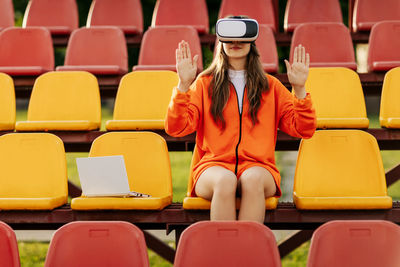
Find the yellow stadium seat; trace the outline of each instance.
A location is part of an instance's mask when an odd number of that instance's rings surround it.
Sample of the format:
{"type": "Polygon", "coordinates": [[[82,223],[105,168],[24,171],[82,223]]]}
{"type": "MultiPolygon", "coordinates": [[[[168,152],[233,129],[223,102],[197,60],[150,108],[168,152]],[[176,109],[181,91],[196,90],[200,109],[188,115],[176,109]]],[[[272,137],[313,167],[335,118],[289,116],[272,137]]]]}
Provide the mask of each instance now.
{"type": "Polygon", "coordinates": [[[397,68],[392,69],[386,73],[383,84],[381,100],[380,111],[380,126],[388,128],[400,128],[400,89],[399,91],[400,83],[400,67],[395,67],[397,68]]]}
{"type": "Polygon", "coordinates": [[[0,136],[0,210],[50,210],[67,203],[68,198],[67,167],[64,146],[62,140],[53,134],[47,133],[11,133],[0,136]]]}
{"type": "Polygon", "coordinates": [[[369,133],[359,130],[321,130],[316,132],[311,139],[301,140],[294,179],[294,188],[293,197],[295,205],[299,209],[388,209],[392,207],[392,199],[387,194],[386,180],[379,148],[376,139],[369,133]]]}
{"type": "Polygon", "coordinates": [[[137,198],[99,197],[87,197],[83,196],[72,199],[71,205],[72,209],[79,210],[112,209],[122,210],[126,209],[145,210],[160,210],[172,203],[172,182],[170,164],[168,150],[165,140],[160,136],[151,132],[112,132],[101,135],[92,144],[89,157],[119,155],[123,155],[126,166],[130,188],[134,191],[150,194],[153,197],[147,198],[137,198]]]}
{"type": "Polygon", "coordinates": [[[316,112],[317,120],[317,128],[368,128],[369,122],[367,116],[363,92],[359,76],[356,72],[351,69],[340,67],[330,68],[310,68],[309,75],[306,84],[306,89],[311,95],[316,112]]]}
{"type": "Polygon", "coordinates": [[[16,106],[15,99],[14,84],[12,78],[8,75],[4,73],[0,73],[0,131],[14,130],[15,126],[16,114],[16,106]]]}
{"type": "Polygon", "coordinates": [[[164,129],[164,121],[167,109],[172,93],[172,88],[178,85],[178,77],[176,73],[171,71],[136,71],[125,75],[121,80],[117,94],[115,104],[113,116],[113,120],[107,121],[106,126],[106,130],[149,130],[164,129]]]}
{"type": "Polygon", "coordinates": [[[20,121],[16,123],[16,131],[83,131],[99,129],[101,122],[101,106],[99,89],[97,80],[95,76],[87,72],[79,71],[72,71],[68,72],[49,72],[42,75],[36,79],[31,96],[28,109],[27,121],[20,121]]]}
{"type": "MultiPolygon", "coordinates": [[[[187,193],[187,197],[184,198],[183,203],[183,207],[184,209],[193,210],[209,210],[211,206],[211,202],[207,200],[200,197],[191,197],[191,190],[193,186],[193,180],[192,175],[191,173],[188,182],[187,193]]],[[[270,197],[265,199],[265,205],[266,209],[270,210],[276,208],[278,203],[278,198],[274,197],[270,197]]],[[[192,171],[194,165],[201,159],[201,156],[197,147],[196,145],[193,154],[191,165],[191,169],[192,171]]],[[[239,209],[240,205],[240,198],[236,198],[236,208],[239,209]]]]}

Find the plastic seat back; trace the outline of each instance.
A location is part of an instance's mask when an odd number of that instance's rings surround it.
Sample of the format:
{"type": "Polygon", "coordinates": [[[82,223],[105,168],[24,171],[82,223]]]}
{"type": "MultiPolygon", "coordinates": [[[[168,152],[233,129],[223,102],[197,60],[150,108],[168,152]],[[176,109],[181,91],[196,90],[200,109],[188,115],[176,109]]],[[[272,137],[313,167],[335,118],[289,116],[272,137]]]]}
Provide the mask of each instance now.
{"type": "Polygon", "coordinates": [[[47,29],[40,27],[33,27],[24,29],[11,27],[0,32],[0,71],[12,75],[39,75],[43,73],[54,69],[54,57],[53,46],[51,36],[47,29]]]}
{"type": "Polygon", "coordinates": [[[284,30],[287,32],[292,32],[298,25],[302,23],[317,22],[330,22],[343,23],[342,14],[339,1],[337,0],[326,0],[322,1],[318,0],[288,0],[285,11],[284,22],[284,30]]]}
{"type": "Polygon", "coordinates": [[[107,130],[125,130],[164,129],[164,121],[172,93],[172,89],[178,84],[178,77],[176,73],[171,71],[137,71],[125,75],[121,80],[117,94],[114,107],[113,120],[107,122],[106,126],[107,130]]]}
{"type": "Polygon", "coordinates": [[[369,40],[368,59],[368,71],[387,71],[395,67],[400,67],[400,56],[398,52],[398,48],[400,47],[400,17],[398,21],[385,21],[377,23],[372,27],[369,40]]]}
{"type": "Polygon", "coordinates": [[[68,195],[67,188],[67,170],[64,146],[62,140],[53,134],[45,133],[11,133],[0,136],[0,167],[2,175],[0,175],[0,209],[52,209],[66,203],[68,195]]]}
{"type": "Polygon", "coordinates": [[[12,0],[0,0],[0,30],[4,29],[5,28],[14,26],[14,11],[13,4],[12,0]]]}
{"type": "Polygon", "coordinates": [[[102,135],[93,142],[90,150],[89,157],[119,155],[123,155],[126,167],[130,188],[135,191],[147,193],[154,197],[170,197],[172,201],[172,185],[170,164],[167,146],[165,140],[160,136],[151,132],[111,132],[102,135]]]}
{"type": "Polygon", "coordinates": [[[369,31],[375,23],[386,20],[400,20],[400,2],[397,0],[386,0],[383,2],[379,0],[355,0],[353,14],[353,23],[352,27],[354,32],[363,31],[369,31]]]}
{"type": "Polygon", "coordinates": [[[5,223],[0,221],[0,265],[4,267],[19,267],[20,263],[18,245],[17,241],[16,236],[12,228],[5,223]]]}
{"type": "Polygon", "coordinates": [[[263,266],[276,267],[281,266],[281,262],[275,238],[271,230],[265,226],[255,222],[231,221],[220,222],[214,221],[204,221],[193,224],[183,231],[177,250],[174,266],[178,267],[189,266],[193,267],[208,266],[212,267],[221,266],[263,266]]]}
{"type": "Polygon", "coordinates": [[[163,25],[180,25],[193,26],[198,32],[200,34],[209,33],[209,20],[207,6],[205,0],[193,0],[189,1],[185,0],[157,0],[156,5],[154,9],[152,23],[152,27],[163,25]]]}
{"type": "Polygon", "coordinates": [[[74,31],[71,35],[67,48],[64,66],[57,67],[57,70],[73,70],[88,71],[94,74],[113,75],[118,75],[125,74],[128,70],[128,60],[126,42],[124,34],[118,27],[110,26],[98,26],[100,27],[86,28],[81,28],[74,31]]]}
{"type": "Polygon", "coordinates": [[[79,27],[78,9],[75,0],[59,0],[55,1],[51,0],[30,0],[25,11],[23,22],[23,27],[38,26],[42,26],[48,28],[52,34],[70,34],[71,32],[79,27]]]}
{"type": "Polygon", "coordinates": [[[32,92],[28,108],[27,121],[18,121],[15,128],[19,131],[32,131],[55,130],[92,130],[100,128],[101,120],[101,106],[99,89],[96,77],[88,72],[72,72],[50,72],[43,75],[36,79],[32,92]]]}
{"type": "Polygon", "coordinates": [[[359,130],[321,130],[316,132],[311,139],[301,141],[299,149],[294,180],[294,203],[298,209],[387,209],[392,207],[392,199],[387,194],[386,180],[379,148],[376,139],[369,133],[359,130]]]}
{"type": "Polygon", "coordinates": [[[274,34],[271,28],[265,25],[259,25],[259,35],[256,41],[256,45],[260,55],[260,58],[264,71],[268,73],[277,73],[279,68],[279,61],[275,38],[274,34]]]}
{"type": "Polygon", "coordinates": [[[294,48],[300,44],[305,47],[308,52],[311,56],[310,61],[310,67],[346,67],[356,71],[357,66],[355,61],[354,50],[351,36],[347,27],[340,23],[305,23],[297,26],[293,34],[290,52],[290,58],[292,61],[294,50],[294,48]]]}
{"type": "Polygon", "coordinates": [[[16,105],[14,85],[12,78],[6,74],[0,72],[0,131],[12,130],[15,128],[16,112],[16,105]]]}
{"type": "Polygon", "coordinates": [[[256,20],[257,20],[260,25],[263,24],[271,27],[274,32],[276,32],[278,28],[276,24],[274,6],[273,2],[270,0],[254,0],[250,1],[234,0],[222,0],[221,5],[219,11],[218,18],[222,18],[233,15],[236,16],[240,15],[244,15],[256,20]]]}
{"type": "Polygon", "coordinates": [[[153,28],[149,28],[144,34],[139,55],[138,65],[133,68],[133,70],[169,70],[176,71],[176,59],[175,50],[177,49],[179,41],[184,40],[188,42],[191,50],[192,58],[195,54],[199,55],[198,62],[198,72],[203,71],[202,53],[199,36],[197,32],[193,27],[187,26],[158,26],[153,28]]]}
{"type": "Polygon", "coordinates": [[[132,266],[145,267],[149,266],[149,262],[147,253],[147,249],[143,233],[139,228],[134,225],[127,222],[117,221],[78,221],[64,225],[55,232],[51,241],[44,266],[49,267],[56,266],[60,267],[75,266],[95,266],[99,267],[114,266],[132,266]]]}
{"type": "Polygon", "coordinates": [[[307,267],[315,267],[319,266],[330,267],[338,266],[345,267],[365,267],[382,266],[391,267],[400,266],[400,255],[398,252],[400,249],[400,227],[392,222],[377,220],[367,220],[363,221],[350,220],[348,221],[332,221],[324,224],[317,229],[314,233],[311,240],[311,245],[309,250],[307,267]]]}
{"type": "Polygon", "coordinates": [[[141,1],[139,0],[93,0],[90,8],[87,20],[87,27],[98,26],[116,26],[123,30],[127,34],[137,34],[143,32],[143,15],[141,1]]]}
{"type": "Polygon", "coordinates": [[[363,91],[360,79],[356,72],[346,68],[336,67],[338,68],[310,68],[309,75],[306,84],[307,91],[311,94],[317,117],[317,128],[368,128],[369,124],[366,111],[363,91]]]}
{"type": "Polygon", "coordinates": [[[400,128],[400,104],[399,106],[400,92],[399,88],[400,86],[400,66],[387,72],[384,79],[381,98],[380,111],[380,126],[388,128],[400,128]]]}

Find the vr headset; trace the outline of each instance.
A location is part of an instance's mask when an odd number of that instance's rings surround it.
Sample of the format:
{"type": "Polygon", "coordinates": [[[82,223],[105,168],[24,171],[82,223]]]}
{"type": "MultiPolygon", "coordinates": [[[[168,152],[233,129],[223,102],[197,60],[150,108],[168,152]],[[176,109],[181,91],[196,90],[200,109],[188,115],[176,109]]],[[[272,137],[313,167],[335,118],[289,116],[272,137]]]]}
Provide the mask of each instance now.
{"type": "Polygon", "coordinates": [[[229,18],[219,19],[216,24],[216,35],[220,42],[230,43],[234,41],[243,42],[252,42],[256,40],[258,36],[259,29],[258,22],[253,19],[242,18],[238,17],[238,18],[232,17],[234,18],[229,18]]]}

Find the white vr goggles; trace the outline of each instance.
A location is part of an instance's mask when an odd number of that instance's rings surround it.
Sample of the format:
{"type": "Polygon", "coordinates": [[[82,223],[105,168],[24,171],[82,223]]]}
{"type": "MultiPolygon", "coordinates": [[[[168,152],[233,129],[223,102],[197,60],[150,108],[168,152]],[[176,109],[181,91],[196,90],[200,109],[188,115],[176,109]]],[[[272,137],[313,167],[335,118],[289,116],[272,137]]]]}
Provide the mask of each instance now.
{"type": "Polygon", "coordinates": [[[259,29],[258,22],[253,19],[238,18],[232,17],[234,18],[229,18],[219,19],[216,24],[216,35],[220,42],[231,42],[235,41],[244,42],[252,42],[256,40],[258,36],[259,29]]]}

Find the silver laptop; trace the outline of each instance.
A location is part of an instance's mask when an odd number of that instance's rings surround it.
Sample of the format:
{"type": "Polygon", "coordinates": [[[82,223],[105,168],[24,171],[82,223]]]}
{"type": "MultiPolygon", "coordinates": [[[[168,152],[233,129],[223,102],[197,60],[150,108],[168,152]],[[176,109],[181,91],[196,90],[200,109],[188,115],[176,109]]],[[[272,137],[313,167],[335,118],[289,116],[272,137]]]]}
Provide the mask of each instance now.
{"type": "Polygon", "coordinates": [[[122,155],[116,156],[93,157],[81,158],[76,158],[77,167],[82,190],[82,195],[88,197],[150,197],[150,195],[132,191],[130,189],[124,159],[122,155]]]}

